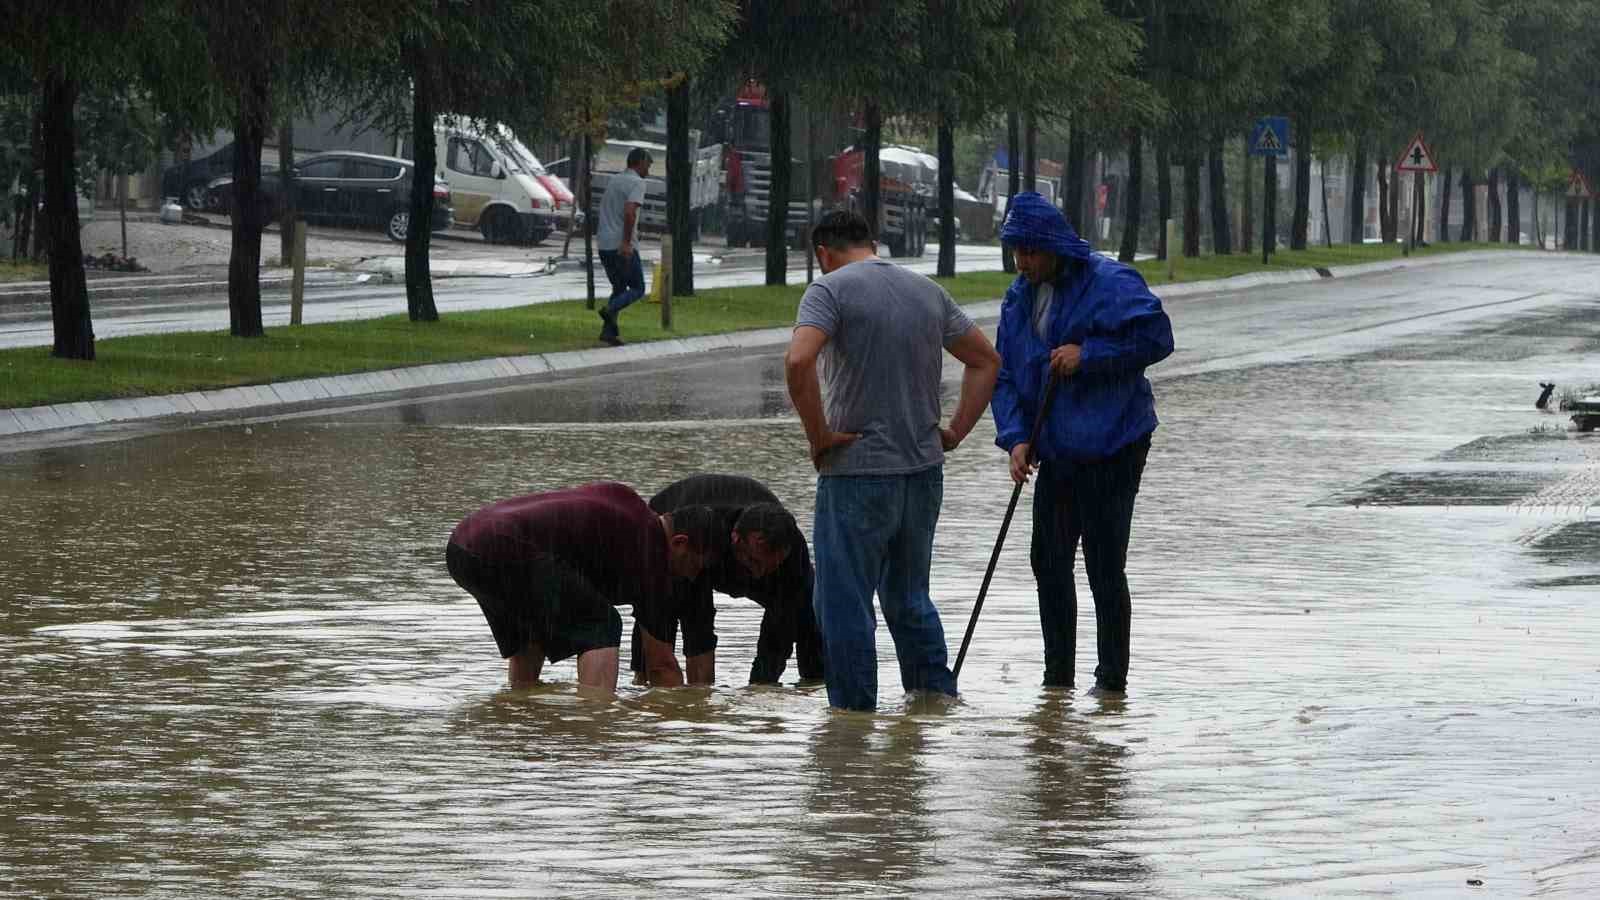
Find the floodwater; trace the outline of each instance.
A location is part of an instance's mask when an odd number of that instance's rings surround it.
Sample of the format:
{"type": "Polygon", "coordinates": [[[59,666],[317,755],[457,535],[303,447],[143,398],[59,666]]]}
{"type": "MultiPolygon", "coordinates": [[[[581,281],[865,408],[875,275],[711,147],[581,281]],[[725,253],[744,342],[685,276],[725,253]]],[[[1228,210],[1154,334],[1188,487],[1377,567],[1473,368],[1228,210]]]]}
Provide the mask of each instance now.
{"type": "MultiPolygon", "coordinates": [[[[1539,380],[1600,380],[1599,266],[1569,260],[1433,270],[1171,303],[1181,351],[1155,371],[1162,420],[1140,498],[1129,564],[1135,607],[1132,670],[1126,700],[1044,690],[1024,514],[1014,525],[953,706],[901,697],[887,634],[880,629],[880,714],[829,714],[820,687],[744,687],[760,612],[749,602],[719,597],[719,684],[710,690],[622,688],[612,701],[577,693],[571,663],[546,668],[547,686],[512,692],[476,605],[444,572],[443,543],[457,520],[490,499],[599,478],[623,479],[646,493],[695,470],[743,471],[762,477],[809,527],[813,479],[773,356],[734,357],[414,404],[375,406],[0,455],[0,894],[19,896],[282,897],[943,894],[1016,897],[1503,896],[1593,896],[1600,887],[1600,615],[1599,442],[1532,408],[1539,380]]],[[[987,421],[949,461],[933,579],[952,652],[959,643],[1010,489],[987,421]]],[[[1081,582],[1080,684],[1093,667],[1092,609],[1081,582]]]]}

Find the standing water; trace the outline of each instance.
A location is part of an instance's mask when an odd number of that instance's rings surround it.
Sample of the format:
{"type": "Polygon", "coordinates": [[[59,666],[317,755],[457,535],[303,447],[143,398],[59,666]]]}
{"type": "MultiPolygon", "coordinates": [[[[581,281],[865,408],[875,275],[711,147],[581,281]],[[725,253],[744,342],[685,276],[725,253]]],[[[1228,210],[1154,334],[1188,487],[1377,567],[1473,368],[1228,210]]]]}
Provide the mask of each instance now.
{"type": "MultiPolygon", "coordinates": [[[[1003,896],[1461,896],[1474,878],[1495,896],[1589,894],[1600,872],[1599,643],[1600,540],[1587,513],[1600,443],[1559,431],[1524,389],[1557,368],[1566,376],[1597,360],[1593,303],[1552,284],[1545,299],[1471,316],[1450,311],[1530,294],[1540,269],[1510,267],[1470,289],[1424,273],[1170,305],[1181,351],[1156,371],[1159,429],[1137,509],[1128,569],[1134,598],[1133,663],[1126,700],[1044,690],[1025,507],[1014,524],[953,706],[898,698],[891,641],[880,628],[880,714],[829,714],[821,687],[745,687],[760,611],[747,601],[719,597],[718,684],[710,690],[621,688],[611,701],[577,693],[571,663],[546,667],[546,686],[512,692],[476,603],[444,572],[444,541],[459,518],[494,499],[606,477],[629,482],[646,495],[693,471],[747,472],[763,479],[809,528],[814,478],[773,357],[725,358],[662,370],[0,455],[0,893],[21,896],[388,896],[949,894],[1003,896]],[[1544,335],[1587,332],[1586,356],[1554,356],[1544,335]],[[1398,323],[1420,308],[1438,316],[1425,330],[1398,323]]],[[[950,458],[932,582],[952,651],[958,643],[1011,488],[987,422],[950,458]]],[[[1093,666],[1092,604],[1080,573],[1079,683],[1093,666]]],[[[1593,268],[1557,274],[1593,286],[1593,268]]]]}

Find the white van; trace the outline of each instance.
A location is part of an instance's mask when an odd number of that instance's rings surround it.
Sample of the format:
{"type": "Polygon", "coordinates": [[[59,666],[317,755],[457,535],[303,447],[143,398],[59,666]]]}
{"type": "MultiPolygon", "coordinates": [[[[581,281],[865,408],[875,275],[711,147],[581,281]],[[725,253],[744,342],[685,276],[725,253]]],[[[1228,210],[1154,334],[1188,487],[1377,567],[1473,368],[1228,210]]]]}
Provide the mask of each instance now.
{"type": "Polygon", "coordinates": [[[436,150],[439,175],[449,183],[456,225],[478,229],[489,243],[541,243],[554,230],[565,225],[565,212],[539,178],[534,166],[515,150],[516,137],[501,125],[484,134],[465,126],[440,123],[436,128],[436,150]]]}

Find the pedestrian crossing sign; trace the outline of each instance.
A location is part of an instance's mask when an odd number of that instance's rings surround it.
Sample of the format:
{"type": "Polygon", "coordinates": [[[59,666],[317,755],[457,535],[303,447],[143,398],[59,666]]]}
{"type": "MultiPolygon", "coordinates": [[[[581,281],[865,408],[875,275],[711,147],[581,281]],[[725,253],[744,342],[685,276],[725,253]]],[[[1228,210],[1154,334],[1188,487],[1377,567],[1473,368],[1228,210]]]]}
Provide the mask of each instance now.
{"type": "Polygon", "coordinates": [[[1396,164],[1396,170],[1404,172],[1437,172],[1438,168],[1429,150],[1425,144],[1422,132],[1418,131],[1396,164]]]}
{"type": "Polygon", "coordinates": [[[1250,155],[1280,157],[1286,156],[1288,152],[1289,129],[1287,117],[1263,117],[1257,121],[1250,136],[1249,151],[1250,155]]]}
{"type": "Polygon", "coordinates": [[[1571,172],[1566,197],[1580,199],[1587,199],[1591,197],[1593,192],[1587,179],[1582,171],[1575,169],[1571,172]]]}

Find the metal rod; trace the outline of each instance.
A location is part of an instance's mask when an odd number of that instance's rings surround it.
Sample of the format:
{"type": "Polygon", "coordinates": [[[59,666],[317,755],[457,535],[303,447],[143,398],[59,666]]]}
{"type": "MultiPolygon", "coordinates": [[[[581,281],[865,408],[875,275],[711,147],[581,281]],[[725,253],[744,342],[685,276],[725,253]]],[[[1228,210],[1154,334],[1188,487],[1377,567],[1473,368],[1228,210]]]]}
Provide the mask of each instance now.
{"type": "MultiPolygon", "coordinates": [[[[979,592],[952,673],[958,679],[969,647],[982,606],[994,574],[1003,545],[1026,479],[1015,485],[979,592]]],[[[1048,415],[1059,379],[1053,372],[1043,398],[1029,438],[1027,460],[1030,464],[1034,461],[1037,448],[1037,440],[1043,423],[1048,415]]]]}

